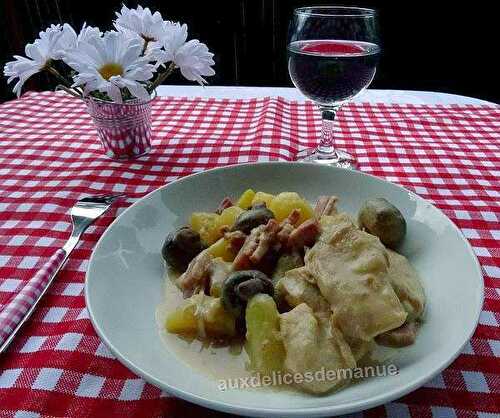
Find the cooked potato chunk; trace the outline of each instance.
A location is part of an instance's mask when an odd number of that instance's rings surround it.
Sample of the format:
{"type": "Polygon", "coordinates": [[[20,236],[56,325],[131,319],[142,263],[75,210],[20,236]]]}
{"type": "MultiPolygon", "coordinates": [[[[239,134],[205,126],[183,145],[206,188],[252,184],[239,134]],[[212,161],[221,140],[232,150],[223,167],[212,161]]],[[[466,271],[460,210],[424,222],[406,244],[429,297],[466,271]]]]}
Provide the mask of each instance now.
{"type": "Polygon", "coordinates": [[[221,238],[218,240],[207,249],[215,258],[220,257],[225,261],[232,262],[234,259],[236,254],[231,250],[231,243],[224,238],[221,238]]]}
{"type": "Polygon", "coordinates": [[[251,204],[252,206],[258,203],[265,203],[267,208],[269,208],[270,204],[271,204],[275,197],[274,195],[267,193],[259,191],[260,192],[257,192],[252,200],[251,204]]]}
{"type": "Polygon", "coordinates": [[[210,296],[216,297],[220,297],[222,294],[222,288],[224,283],[232,271],[232,263],[224,261],[222,258],[215,258],[212,262],[210,266],[209,272],[210,282],[210,296]]]}
{"type": "Polygon", "coordinates": [[[223,226],[225,226],[232,227],[236,219],[244,210],[241,208],[237,206],[232,206],[223,210],[218,219],[219,228],[223,226]]]}
{"type": "Polygon", "coordinates": [[[235,318],[226,312],[221,305],[220,299],[208,296],[202,293],[198,293],[185,300],[185,304],[169,314],[166,320],[166,328],[168,332],[183,335],[196,337],[200,339],[232,337],[236,335],[235,318]]]}
{"type": "Polygon", "coordinates": [[[201,239],[208,245],[212,244],[221,237],[219,229],[219,225],[218,221],[219,215],[214,213],[202,212],[194,212],[191,216],[190,224],[192,229],[200,234],[201,239]]]}
{"type": "Polygon", "coordinates": [[[243,209],[247,209],[251,206],[255,193],[252,189],[247,189],[240,197],[237,202],[237,206],[243,209]]]}
{"type": "Polygon", "coordinates": [[[247,329],[245,349],[250,359],[250,368],[254,371],[259,372],[264,375],[268,375],[275,371],[282,370],[285,353],[283,344],[281,339],[279,325],[279,314],[275,303],[272,297],[266,294],[258,294],[249,301],[246,308],[246,325],[247,329]]]}
{"type": "Polygon", "coordinates": [[[200,234],[201,239],[208,245],[211,245],[222,237],[221,228],[225,226],[231,227],[236,219],[244,210],[234,205],[223,210],[223,212],[219,215],[215,213],[203,212],[194,212],[191,216],[190,224],[192,229],[200,234]]]}
{"type": "Polygon", "coordinates": [[[269,208],[274,214],[278,222],[280,222],[287,218],[294,209],[300,209],[300,218],[297,224],[299,225],[308,219],[312,218],[313,214],[313,210],[309,203],[302,198],[295,192],[284,192],[277,195],[270,204],[269,208]]]}

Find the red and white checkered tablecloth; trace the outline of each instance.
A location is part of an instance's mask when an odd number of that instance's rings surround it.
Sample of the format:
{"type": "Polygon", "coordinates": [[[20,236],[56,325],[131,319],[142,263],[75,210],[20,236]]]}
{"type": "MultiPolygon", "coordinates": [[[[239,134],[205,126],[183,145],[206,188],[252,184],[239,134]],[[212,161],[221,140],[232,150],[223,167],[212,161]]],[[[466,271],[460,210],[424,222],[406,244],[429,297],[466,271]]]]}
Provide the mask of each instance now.
{"type": "MultiPolygon", "coordinates": [[[[280,98],[242,100],[214,99],[159,98],[153,103],[154,150],[147,156],[129,162],[115,162],[104,157],[89,117],[80,100],[58,94],[47,92],[26,94],[22,99],[0,104],[0,309],[65,241],[71,228],[68,210],[83,195],[107,192],[124,192],[131,198],[121,203],[120,210],[151,190],[185,175],[217,166],[257,160],[293,160],[298,148],[315,145],[320,131],[320,119],[311,103],[290,102],[280,98]]],[[[499,417],[500,408],[500,107],[494,106],[350,104],[340,112],[337,127],[337,145],[357,156],[361,170],[400,184],[440,207],[461,229],[470,242],[482,265],[485,281],[486,299],[477,330],[457,360],[441,374],[418,390],[394,402],[356,415],[360,417],[499,417]]],[[[155,417],[222,416],[167,395],[136,376],[117,361],[95,334],[86,311],[83,293],[85,271],[94,245],[115,214],[109,214],[90,228],[32,318],[5,355],[0,357],[0,418],[52,416],[89,417],[155,417]]]]}

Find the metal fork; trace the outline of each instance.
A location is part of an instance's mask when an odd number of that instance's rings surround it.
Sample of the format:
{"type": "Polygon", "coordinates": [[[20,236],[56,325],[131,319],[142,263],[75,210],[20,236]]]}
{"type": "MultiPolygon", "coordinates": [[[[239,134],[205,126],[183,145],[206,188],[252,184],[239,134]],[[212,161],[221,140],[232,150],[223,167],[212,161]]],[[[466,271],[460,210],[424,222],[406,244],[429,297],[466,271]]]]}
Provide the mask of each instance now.
{"type": "Polygon", "coordinates": [[[98,218],[108,210],[113,202],[124,194],[91,196],[80,199],[71,209],[72,232],[70,237],[62,248],[57,250],[55,254],[48,260],[32,279],[28,281],[17,295],[5,306],[0,314],[0,353],[4,352],[19,330],[27,321],[36,308],[38,304],[75,247],[84,231],[98,218]]]}

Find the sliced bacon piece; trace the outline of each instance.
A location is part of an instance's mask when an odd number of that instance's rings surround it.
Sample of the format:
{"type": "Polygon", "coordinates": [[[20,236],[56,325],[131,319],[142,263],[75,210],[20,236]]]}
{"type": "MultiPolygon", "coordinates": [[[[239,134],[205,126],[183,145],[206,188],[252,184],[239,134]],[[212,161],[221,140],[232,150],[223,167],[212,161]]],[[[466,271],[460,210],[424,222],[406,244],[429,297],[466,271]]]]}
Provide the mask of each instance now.
{"type": "Polygon", "coordinates": [[[251,262],[255,264],[259,263],[266,254],[272,247],[276,239],[276,235],[278,231],[278,225],[275,220],[270,220],[263,230],[259,235],[257,240],[257,244],[253,252],[249,257],[251,262]]]}
{"type": "Polygon", "coordinates": [[[246,239],[242,247],[233,262],[233,270],[242,270],[249,269],[252,265],[256,265],[261,261],[268,251],[272,249],[276,241],[276,236],[279,230],[279,223],[274,219],[270,219],[266,225],[261,225],[253,229],[250,234],[246,239]]]}
{"type": "Polygon", "coordinates": [[[198,291],[207,287],[210,273],[210,267],[214,256],[206,250],[204,250],[193,259],[189,264],[187,269],[177,280],[178,287],[182,290],[185,298],[189,297],[198,291]]]}
{"type": "Polygon", "coordinates": [[[386,332],[379,335],[375,338],[376,343],[380,345],[391,347],[403,347],[411,345],[415,342],[417,334],[417,325],[413,320],[412,322],[408,322],[397,328],[386,332]]]}
{"type": "Polygon", "coordinates": [[[334,215],[337,211],[336,206],[338,199],[336,196],[320,196],[317,201],[316,205],[314,209],[315,216],[318,220],[323,216],[334,215]]]}
{"type": "Polygon", "coordinates": [[[301,250],[305,247],[312,247],[316,241],[317,238],[320,232],[320,227],[318,221],[315,219],[309,219],[304,222],[292,231],[289,236],[286,247],[292,250],[301,250]]]}
{"type": "Polygon", "coordinates": [[[216,209],[215,213],[220,215],[223,211],[223,210],[232,206],[235,206],[229,197],[225,197],[220,203],[217,209],[216,209]]]}
{"type": "Polygon", "coordinates": [[[224,237],[229,243],[230,248],[233,253],[238,253],[243,245],[247,237],[248,236],[244,233],[240,231],[233,231],[231,232],[226,232],[224,233],[224,237]]]}
{"type": "Polygon", "coordinates": [[[294,209],[289,215],[289,216],[282,221],[279,226],[281,228],[277,234],[277,238],[279,242],[282,246],[286,246],[290,235],[291,234],[300,218],[300,210],[294,209]]]}

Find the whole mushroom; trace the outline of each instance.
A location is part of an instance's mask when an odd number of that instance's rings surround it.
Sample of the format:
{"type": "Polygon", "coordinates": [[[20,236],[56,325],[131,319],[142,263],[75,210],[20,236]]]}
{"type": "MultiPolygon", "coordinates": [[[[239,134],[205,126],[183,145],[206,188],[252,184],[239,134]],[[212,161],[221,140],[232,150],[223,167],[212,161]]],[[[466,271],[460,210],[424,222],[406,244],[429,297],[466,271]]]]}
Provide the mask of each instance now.
{"type": "Polygon", "coordinates": [[[392,204],[384,198],[375,198],[366,200],[361,207],[358,216],[359,225],[371,234],[377,236],[383,244],[390,248],[395,248],[401,243],[406,233],[406,222],[401,212],[392,204]]]}
{"type": "Polygon", "coordinates": [[[168,234],[164,242],[162,249],[162,255],[167,264],[176,270],[181,272],[185,271],[193,258],[206,248],[197,232],[188,227],[183,227],[168,234]]]}
{"type": "Polygon", "coordinates": [[[274,218],[274,214],[266,207],[265,203],[260,203],[262,204],[257,204],[248,210],[240,214],[236,219],[234,224],[232,228],[233,231],[241,231],[248,235],[255,227],[263,224],[267,224],[269,220],[274,218]]]}
{"type": "Polygon", "coordinates": [[[223,286],[221,300],[224,309],[237,317],[241,316],[248,300],[257,294],[264,293],[274,297],[274,287],[272,281],[263,272],[256,270],[243,270],[234,272],[225,279],[223,286]]]}

